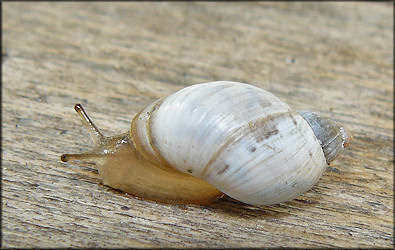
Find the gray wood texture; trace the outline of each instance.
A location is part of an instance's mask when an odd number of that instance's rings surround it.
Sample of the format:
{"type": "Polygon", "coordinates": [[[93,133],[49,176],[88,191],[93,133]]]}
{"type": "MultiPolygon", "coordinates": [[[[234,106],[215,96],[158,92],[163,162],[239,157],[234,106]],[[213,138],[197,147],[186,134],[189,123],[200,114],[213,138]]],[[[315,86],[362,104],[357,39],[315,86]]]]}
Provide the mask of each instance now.
{"type": "Polygon", "coordinates": [[[3,6],[2,88],[2,247],[393,247],[393,3],[354,2],[322,3],[213,2],[185,3],[90,2],[86,3],[4,2],[3,6]],[[326,173],[310,191],[290,202],[267,206],[250,206],[226,197],[210,205],[180,205],[163,204],[136,198],[102,185],[93,165],[64,164],[58,159],[62,153],[82,152],[92,148],[90,139],[73,108],[74,103],[82,103],[96,124],[107,136],[126,132],[134,115],[145,106],[157,99],[189,85],[216,80],[228,80],[246,82],[270,91],[296,109],[307,109],[322,112],[353,131],[354,139],[348,150],[331,165],[326,173]]]}

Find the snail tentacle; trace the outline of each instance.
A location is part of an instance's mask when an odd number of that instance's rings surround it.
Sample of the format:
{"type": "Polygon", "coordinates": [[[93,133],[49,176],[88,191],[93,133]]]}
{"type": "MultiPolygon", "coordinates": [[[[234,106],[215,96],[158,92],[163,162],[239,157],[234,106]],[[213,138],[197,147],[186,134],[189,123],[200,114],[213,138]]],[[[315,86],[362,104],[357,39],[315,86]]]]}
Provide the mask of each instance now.
{"type": "Polygon", "coordinates": [[[93,122],[87,114],[82,105],[78,103],[79,104],[75,104],[74,108],[75,110],[81,117],[84,122],[83,124],[87,129],[88,130],[92,140],[93,141],[95,146],[98,145],[103,142],[104,138],[105,138],[98,128],[93,122]]]}

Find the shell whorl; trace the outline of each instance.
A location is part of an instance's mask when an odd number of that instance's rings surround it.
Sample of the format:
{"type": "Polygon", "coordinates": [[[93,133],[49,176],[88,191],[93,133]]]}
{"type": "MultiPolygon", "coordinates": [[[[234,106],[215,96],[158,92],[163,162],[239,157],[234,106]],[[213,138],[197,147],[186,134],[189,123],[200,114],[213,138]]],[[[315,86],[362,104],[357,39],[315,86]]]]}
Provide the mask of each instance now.
{"type": "Polygon", "coordinates": [[[326,169],[326,160],[318,140],[308,122],[300,115],[271,93],[247,84],[223,81],[209,83],[197,84],[183,89],[167,97],[158,100],[141,111],[132,121],[131,137],[138,151],[146,158],[155,164],[165,168],[173,168],[205,180],[226,194],[240,201],[251,204],[272,204],[293,199],[313,186],[318,180],[326,169]]]}
{"type": "Polygon", "coordinates": [[[326,160],[328,165],[339,155],[350,142],[352,135],[344,128],[338,125],[334,122],[328,118],[319,113],[315,112],[307,111],[297,111],[308,123],[312,129],[320,144],[324,153],[326,160]]]}

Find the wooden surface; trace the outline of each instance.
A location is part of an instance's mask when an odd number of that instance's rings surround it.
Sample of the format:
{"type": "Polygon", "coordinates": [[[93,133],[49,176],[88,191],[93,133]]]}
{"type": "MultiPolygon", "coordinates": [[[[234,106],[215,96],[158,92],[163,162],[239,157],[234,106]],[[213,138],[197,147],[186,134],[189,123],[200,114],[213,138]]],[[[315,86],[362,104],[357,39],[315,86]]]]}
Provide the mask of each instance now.
{"type": "Polygon", "coordinates": [[[2,247],[290,247],[393,247],[393,3],[288,3],[217,3],[213,2],[199,3],[65,3],[3,3],[2,96],[2,247]],[[102,185],[93,165],[62,164],[59,159],[62,153],[81,152],[92,148],[90,139],[73,108],[74,103],[82,103],[92,118],[105,134],[114,135],[128,130],[133,116],[141,109],[153,101],[191,84],[217,80],[230,80],[250,83],[272,92],[296,109],[308,109],[323,112],[354,132],[354,140],[348,150],[331,165],[326,173],[310,191],[290,202],[268,206],[250,206],[226,197],[211,205],[169,205],[138,199],[102,185]]]}

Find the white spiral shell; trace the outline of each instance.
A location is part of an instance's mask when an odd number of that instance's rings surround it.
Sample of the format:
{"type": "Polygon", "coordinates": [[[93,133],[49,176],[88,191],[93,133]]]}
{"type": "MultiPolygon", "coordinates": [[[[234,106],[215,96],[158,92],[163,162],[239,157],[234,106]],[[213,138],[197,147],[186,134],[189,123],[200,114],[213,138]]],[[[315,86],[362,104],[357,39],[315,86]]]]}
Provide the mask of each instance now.
{"type": "Polygon", "coordinates": [[[271,93],[248,84],[225,81],[197,84],[183,89],[167,97],[159,99],[142,110],[134,119],[135,133],[131,137],[138,137],[147,157],[152,157],[165,165],[169,165],[182,172],[203,179],[234,199],[250,204],[272,204],[290,200],[298,196],[312,187],[324,173],[327,165],[321,146],[312,129],[304,118],[271,93]]]}

